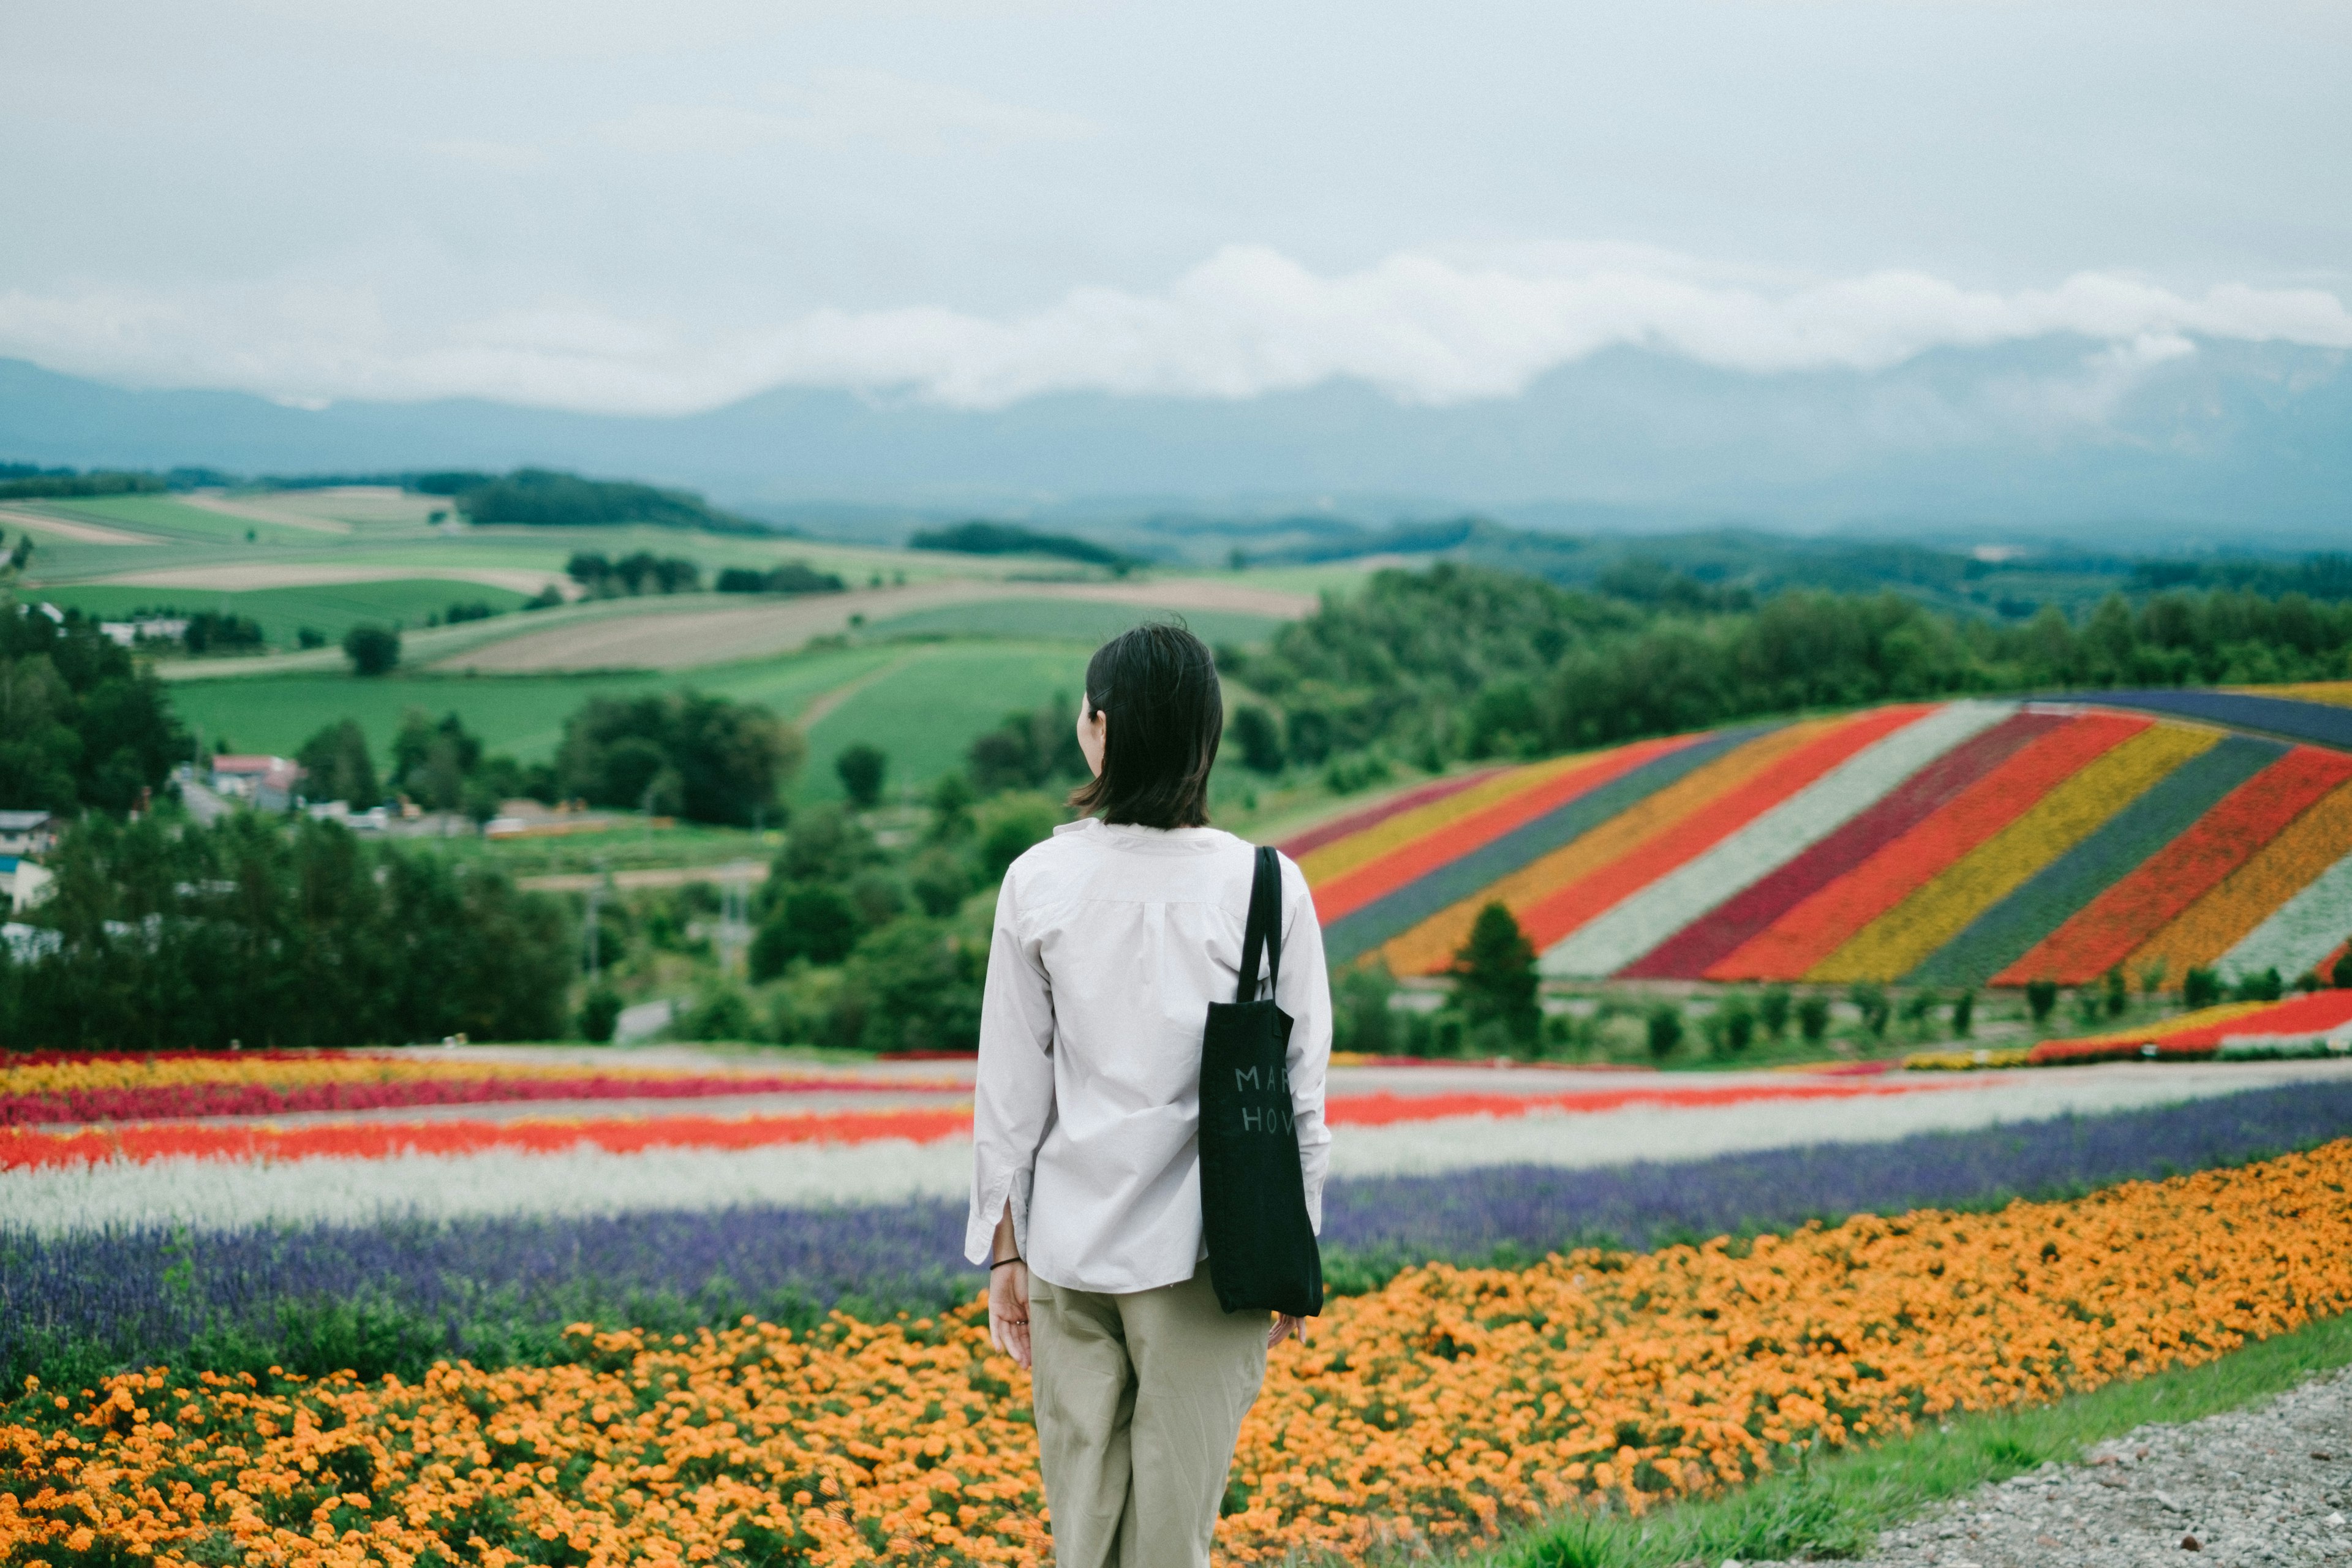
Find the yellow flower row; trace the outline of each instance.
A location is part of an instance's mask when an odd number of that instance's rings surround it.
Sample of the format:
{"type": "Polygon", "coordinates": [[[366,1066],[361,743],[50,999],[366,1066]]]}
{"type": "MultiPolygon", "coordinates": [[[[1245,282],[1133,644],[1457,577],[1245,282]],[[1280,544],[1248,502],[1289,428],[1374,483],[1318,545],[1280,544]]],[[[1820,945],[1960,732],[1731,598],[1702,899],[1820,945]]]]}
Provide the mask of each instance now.
{"type": "Polygon", "coordinates": [[[2352,784],[2347,784],[2319,800],[2134,953],[2126,963],[2131,974],[2143,974],[2160,963],[2172,977],[2219,960],[2272,914],[2352,849],[2352,784]]]}
{"type": "Polygon", "coordinates": [[[169,1054],[152,1057],[45,1058],[26,1065],[0,1065],[0,1095],[23,1095],[91,1090],[159,1089],[187,1086],[265,1084],[283,1088],[311,1085],[497,1079],[576,1079],[591,1077],[655,1080],[682,1076],[674,1069],[486,1060],[425,1052],[398,1056],[331,1053],[307,1054],[254,1052],[236,1055],[169,1054]]]}
{"type": "Polygon", "coordinates": [[[1812,968],[1804,978],[1817,982],[1895,981],[1917,967],[1983,913],[2180,765],[2219,742],[2221,732],[2159,723],[2093,760],[2025,809],[2014,821],[1916,890],[1812,968]]]}
{"type": "Polygon", "coordinates": [[[1913,1053],[1904,1057],[1902,1065],[1907,1070],[1939,1070],[1960,1071],[1979,1069],[2021,1068],[2031,1064],[2031,1052],[2028,1048],[2008,1047],[2004,1048],[1952,1049],[1913,1053]]]}
{"type": "MultiPolygon", "coordinates": [[[[1644,1255],[1576,1251],[1522,1272],[1424,1267],[1371,1296],[1335,1302],[1311,1348],[1278,1354],[1234,1459],[1235,1508],[1220,1527],[1225,1561],[1471,1542],[1567,1505],[1643,1507],[1750,1479],[1801,1439],[1837,1445],[1901,1432],[1921,1418],[2039,1399],[2213,1356],[2352,1306],[2352,1141],[2301,1156],[1979,1215],[1931,1211],[1644,1255]]],[[[112,1552],[161,1563],[415,1564],[428,1561],[732,1563],[799,1552],[809,1564],[1041,1563],[1049,1552],[1024,1377],[988,1348],[978,1305],[945,1318],[873,1327],[836,1317],[812,1337],[758,1323],[688,1339],[574,1330],[577,1361],[541,1370],[439,1366],[419,1385],[339,1377],[274,1392],[222,1377],[132,1373],[56,1402],[53,1421],[0,1428],[17,1476],[0,1495],[0,1562],[26,1565],[54,1552],[112,1552]]]]}

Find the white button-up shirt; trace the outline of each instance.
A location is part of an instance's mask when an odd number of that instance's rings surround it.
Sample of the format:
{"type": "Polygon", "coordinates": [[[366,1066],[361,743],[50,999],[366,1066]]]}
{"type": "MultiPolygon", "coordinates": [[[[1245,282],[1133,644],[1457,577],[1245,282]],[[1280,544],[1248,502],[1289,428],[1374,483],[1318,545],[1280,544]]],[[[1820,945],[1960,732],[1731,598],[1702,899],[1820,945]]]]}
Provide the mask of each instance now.
{"type": "MultiPolygon", "coordinates": [[[[1013,863],[999,893],[982,1018],[975,1103],[975,1173],[966,1244],[970,1260],[988,1262],[993,1227],[1011,1200],[1017,1245],[1032,1271],[1054,1286],[1105,1293],[1132,1293],[1189,1279],[1204,1255],[1198,1161],[1199,1078],[1208,1004],[1234,1001],[1255,867],[1252,846],[1216,828],[1159,829],[1087,819],[1066,826],[1013,863]]],[[[1285,857],[1282,867],[1282,951],[1276,1003],[1294,1020],[1287,1061],[1308,1211],[1318,1228],[1330,1142],[1323,1113],[1332,1017],[1320,930],[1302,873],[1285,857]]]]}

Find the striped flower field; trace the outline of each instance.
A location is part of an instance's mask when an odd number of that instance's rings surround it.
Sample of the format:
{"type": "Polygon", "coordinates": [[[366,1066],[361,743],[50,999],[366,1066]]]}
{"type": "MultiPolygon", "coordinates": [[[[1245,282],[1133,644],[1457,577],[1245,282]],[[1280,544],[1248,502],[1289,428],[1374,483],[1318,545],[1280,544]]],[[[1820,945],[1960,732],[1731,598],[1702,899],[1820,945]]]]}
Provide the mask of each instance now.
{"type": "Polygon", "coordinates": [[[2228,979],[2274,968],[2290,979],[2332,958],[2352,931],[2352,720],[2332,689],[2298,698],[2231,692],[2098,694],[2093,703],[1957,700],[1681,736],[1426,784],[1287,843],[1313,885],[1334,963],[1380,958],[1398,974],[1443,973],[1486,902],[1508,906],[1555,977],[1761,982],[2084,984],[2116,968],[2132,976],[2213,965],[2228,979]]]}

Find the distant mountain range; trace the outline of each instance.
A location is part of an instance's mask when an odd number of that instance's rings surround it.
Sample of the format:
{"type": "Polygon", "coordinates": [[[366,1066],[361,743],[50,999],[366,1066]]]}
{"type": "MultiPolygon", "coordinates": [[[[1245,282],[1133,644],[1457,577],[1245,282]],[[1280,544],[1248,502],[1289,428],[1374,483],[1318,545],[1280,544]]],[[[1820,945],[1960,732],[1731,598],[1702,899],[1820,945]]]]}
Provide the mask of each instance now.
{"type": "Polygon", "coordinates": [[[894,538],[922,523],[979,514],[1076,524],[1336,514],[1379,524],[1474,511],[1523,527],[1582,533],[1681,531],[1733,525],[1958,543],[2054,540],[2125,551],[2341,546],[2352,534],[2352,378],[2341,352],[2206,342],[2194,353],[2137,368],[2100,344],[2056,339],[1997,349],[1937,351],[1887,372],[1744,375],[1642,351],[1613,351],[1549,374],[1518,397],[1433,407],[1405,405],[1357,383],[1234,402],[1058,395],[986,412],[823,390],[780,389],[708,413],[673,417],[592,416],[467,401],[293,407],[232,391],[131,391],[0,360],[0,458],[89,467],[205,466],[253,475],[544,465],[700,489],[726,506],[814,531],[894,538]]]}

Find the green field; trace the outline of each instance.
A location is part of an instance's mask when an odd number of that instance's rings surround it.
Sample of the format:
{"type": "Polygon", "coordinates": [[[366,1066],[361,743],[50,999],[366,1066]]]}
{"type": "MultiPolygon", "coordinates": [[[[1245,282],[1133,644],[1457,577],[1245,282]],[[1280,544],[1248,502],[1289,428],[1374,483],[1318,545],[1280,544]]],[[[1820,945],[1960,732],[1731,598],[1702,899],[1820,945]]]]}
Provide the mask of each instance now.
{"type": "Polygon", "coordinates": [[[123,530],[157,534],[182,541],[217,544],[237,543],[334,545],[337,535],[325,530],[233,516],[190,505],[165,496],[133,495],[42,501],[39,509],[123,530]]]}
{"type": "Polygon", "coordinates": [[[868,636],[955,636],[996,637],[1073,641],[1095,645],[1147,620],[1179,620],[1209,643],[1252,643],[1265,640],[1283,623],[1271,616],[1219,611],[1166,612],[1147,607],[1055,599],[1013,599],[941,606],[867,624],[868,636]]]}
{"type": "Polygon", "coordinates": [[[884,674],[859,688],[810,730],[810,764],[792,795],[796,803],[838,798],[842,793],[832,762],[845,747],[862,742],[878,747],[890,757],[889,788],[916,787],[961,764],[973,739],[997,725],[1008,711],[1029,709],[1060,697],[1075,703],[1091,647],[1084,644],[1022,644],[978,641],[929,645],[901,650],[884,674]]]}
{"type": "Polygon", "coordinates": [[[557,751],[565,720],[590,697],[688,688],[771,707],[788,716],[803,710],[812,700],[903,656],[903,649],[858,647],[679,674],[656,672],[533,676],[398,675],[371,681],[341,673],[289,674],[234,680],[175,682],[170,689],[174,707],[211,744],[288,755],[319,730],[348,717],[358,721],[380,755],[386,755],[406,710],[419,708],[435,716],[453,711],[494,751],[528,762],[550,760],[557,751]]]}
{"type": "Polygon", "coordinates": [[[511,590],[470,582],[422,578],[395,581],[229,592],[202,589],[71,584],[40,591],[44,599],[106,619],[123,619],[141,610],[230,613],[256,620],[272,647],[293,647],[299,628],[309,627],[337,642],[352,625],[373,622],[410,628],[425,626],[427,616],[444,615],[453,604],[487,605],[500,612],[515,612],[526,602],[525,595],[511,590]]]}

